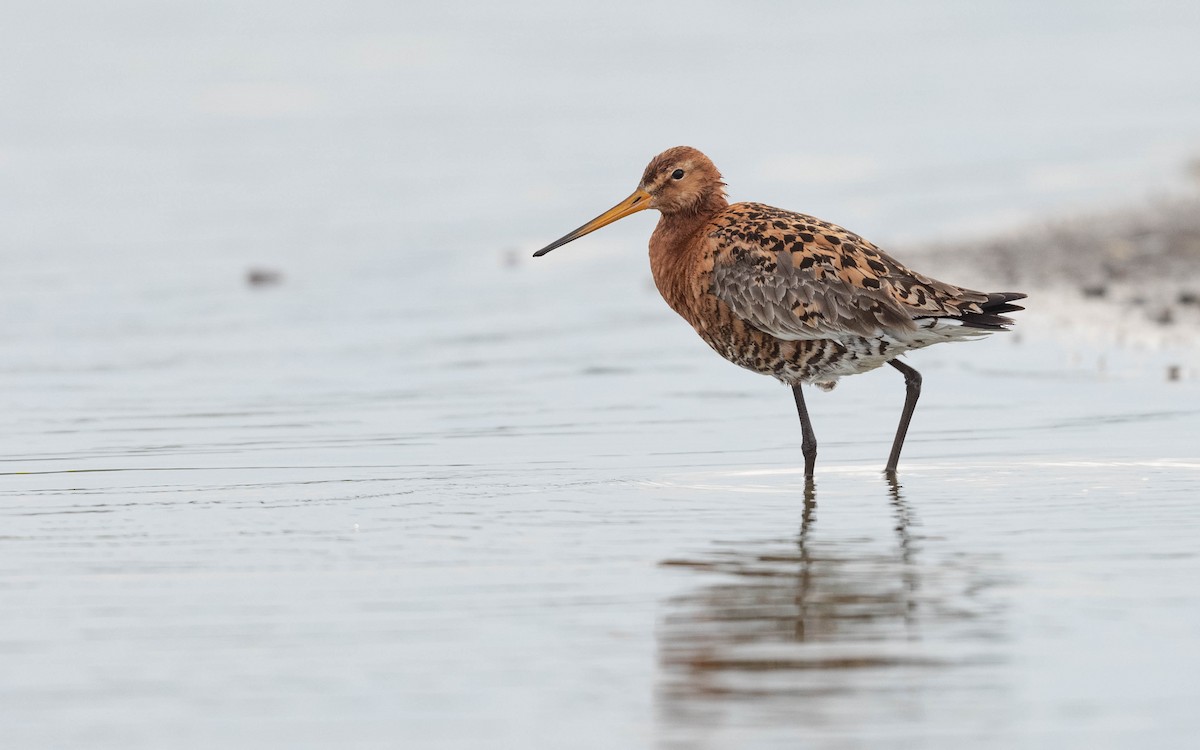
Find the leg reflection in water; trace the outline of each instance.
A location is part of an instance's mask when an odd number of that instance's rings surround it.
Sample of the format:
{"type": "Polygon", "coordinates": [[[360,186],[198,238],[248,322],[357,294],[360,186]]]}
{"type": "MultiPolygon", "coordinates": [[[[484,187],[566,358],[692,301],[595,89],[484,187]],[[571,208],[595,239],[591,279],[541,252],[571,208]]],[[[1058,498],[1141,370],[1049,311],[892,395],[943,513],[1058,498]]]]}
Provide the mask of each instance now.
{"type": "Polygon", "coordinates": [[[877,690],[882,682],[853,676],[895,669],[928,669],[956,663],[957,657],[942,645],[969,632],[973,638],[995,630],[979,625],[996,610],[986,599],[987,582],[979,560],[962,553],[940,550],[931,561],[913,529],[918,524],[901,486],[893,477],[871,497],[846,497],[843,491],[828,498],[831,523],[818,524],[818,491],[812,480],[806,482],[798,532],[793,537],[723,542],[697,555],[663,561],[663,566],[694,571],[705,577],[664,603],[658,634],[663,708],[690,714],[717,698],[822,695],[848,690],[877,690]],[[879,511],[885,503],[891,507],[890,523],[879,511]]]}
{"type": "MultiPolygon", "coordinates": [[[[892,476],[886,479],[895,521],[894,542],[883,549],[857,539],[838,550],[831,544],[814,541],[817,504],[815,483],[806,481],[800,529],[796,539],[795,616],[795,641],[831,639],[872,639],[899,626],[904,638],[915,639],[919,570],[915,563],[916,549],[910,530],[912,514],[902,495],[900,483],[892,476]]],[[[759,556],[759,562],[787,562],[787,557],[759,556]]],[[[777,573],[786,580],[788,572],[781,570],[777,573]]]]}
{"type": "Polygon", "coordinates": [[[807,607],[808,595],[812,585],[812,557],[809,548],[809,538],[814,521],[816,507],[815,484],[813,478],[808,478],[805,483],[803,509],[801,519],[801,526],[797,542],[799,554],[800,571],[797,583],[797,613],[795,635],[796,641],[804,641],[806,636],[805,625],[810,614],[807,607]]]}

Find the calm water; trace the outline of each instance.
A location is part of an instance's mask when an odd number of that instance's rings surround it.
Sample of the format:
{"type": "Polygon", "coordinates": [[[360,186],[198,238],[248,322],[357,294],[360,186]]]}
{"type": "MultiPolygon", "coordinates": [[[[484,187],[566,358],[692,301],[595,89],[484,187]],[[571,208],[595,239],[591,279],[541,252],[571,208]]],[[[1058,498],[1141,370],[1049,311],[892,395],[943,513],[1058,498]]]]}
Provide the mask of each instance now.
{"type": "Polygon", "coordinates": [[[807,209],[884,237],[925,237],[1166,186],[1200,130],[1191,6],[1114,7],[1088,14],[1023,7],[954,18],[932,8],[863,28],[891,72],[860,58],[824,70],[829,37],[785,55],[800,23],[833,29],[871,9],[821,10],[791,24],[762,24],[782,9],[758,5],[728,24],[773,35],[779,45],[738,44],[691,67],[661,31],[675,23],[694,44],[720,39],[701,10],[680,19],[650,8],[640,22],[527,7],[457,20],[392,4],[179,6],[68,3],[22,8],[0,28],[6,110],[0,118],[3,358],[0,362],[0,724],[7,747],[425,747],[732,748],[1191,747],[1200,732],[1200,640],[1200,366],[1192,338],[1035,296],[1016,334],[914,354],[926,381],[898,486],[879,475],[904,395],[901,377],[881,370],[809,399],[822,450],[814,488],[801,480],[798,426],[787,389],[721,362],[655,297],[645,264],[646,216],[533,263],[527,253],[622,197],[651,153],[680,140],[726,152],[736,193],[807,209]],[[703,75],[729,69],[758,97],[780,83],[744,77],[750,69],[785,70],[845,92],[846,121],[779,118],[754,133],[729,112],[699,118],[703,75]],[[1008,87],[943,91],[926,75],[984,43],[1029,54],[972,58],[956,75],[1008,87]],[[636,72],[639,60],[686,80],[674,118],[656,114],[662,89],[636,72]],[[937,16],[947,32],[906,57],[911,29],[937,16]],[[251,289],[244,272],[254,265],[281,270],[282,284],[251,289]],[[1049,118],[1015,120],[1013,103],[1057,103],[1049,118]],[[883,100],[895,115],[887,126],[857,125],[883,100]],[[1059,29],[1052,44],[1033,44],[1032,27],[1059,29]],[[1070,86],[1038,86],[1050,68],[1070,86]]]}
{"type": "Polygon", "coordinates": [[[621,264],[578,261],[460,272],[462,294],[493,312],[463,331],[464,317],[423,315],[394,292],[401,279],[384,275],[300,280],[261,290],[199,280],[172,297],[150,287],[112,295],[80,289],[72,313],[55,309],[11,338],[3,382],[6,445],[0,571],[3,723],[15,746],[477,746],[681,747],[906,746],[1130,746],[1152,737],[1178,747],[1196,731],[1200,557],[1200,458],[1190,437],[1200,430],[1200,379],[1165,382],[1165,364],[1180,352],[1107,349],[1102,356],[1044,333],[1031,310],[1023,334],[918,354],[927,383],[899,488],[878,475],[902,399],[902,382],[889,371],[861,377],[810,400],[823,448],[817,485],[807,494],[799,472],[798,429],[786,389],[717,361],[621,264]]]}

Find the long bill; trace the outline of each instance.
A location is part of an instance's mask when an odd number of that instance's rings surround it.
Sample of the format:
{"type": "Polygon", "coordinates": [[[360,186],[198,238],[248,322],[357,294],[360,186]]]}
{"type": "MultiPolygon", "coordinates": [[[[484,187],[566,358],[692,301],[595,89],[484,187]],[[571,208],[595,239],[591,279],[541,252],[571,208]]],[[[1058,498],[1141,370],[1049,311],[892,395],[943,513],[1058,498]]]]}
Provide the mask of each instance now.
{"type": "Polygon", "coordinates": [[[647,192],[639,188],[625,200],[599,216],[536,252],[533,257],[540,257],[559,247],[629,215],[650,208],[651,197],[647,192]]]}

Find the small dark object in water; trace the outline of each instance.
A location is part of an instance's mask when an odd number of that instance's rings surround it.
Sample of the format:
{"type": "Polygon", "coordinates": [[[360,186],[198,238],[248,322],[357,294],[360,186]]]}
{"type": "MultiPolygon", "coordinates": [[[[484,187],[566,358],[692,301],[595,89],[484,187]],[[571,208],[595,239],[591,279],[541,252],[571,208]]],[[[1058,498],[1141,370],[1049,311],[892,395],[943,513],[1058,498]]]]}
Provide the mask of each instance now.
{"type": "Polygon", "coordinates": [[[1164,307],[1151,317],[1153,321],[1161,325],[1171,325],[1175,322],[1175,318],[1173,309],[1169,307],[1164,307]]]}
{"type": "Polygon", "coordinates": [[[1178,382],[1181,378],[1181,367],[1178,365],[1170,365],[1167,369],[1167,374],[1166,378],[1168,382],[1178,382]]]}
{"type": "Polygon", "coordinates": [[[1177,302],[1182,305],[1200,305],[1200,292],[1189,290],[1181,290],[1178,295],[1177,302]]]}
{"type": "Polygon", "coordinates": [[[283,276],[281,272],[277,270],[261,268],[251,268],[246,275],[246,280],[247,284],[253,287],[269,286],[281,283],[283,276]]]}
{"type": "Polygon", "coordinates": [[[1086,285],[1081,288],[1081,292],[1085,298],[1103,298],[1107,296],[1108,290],[1106,284],[1094,284],[1092,285],[1086,285]]]}

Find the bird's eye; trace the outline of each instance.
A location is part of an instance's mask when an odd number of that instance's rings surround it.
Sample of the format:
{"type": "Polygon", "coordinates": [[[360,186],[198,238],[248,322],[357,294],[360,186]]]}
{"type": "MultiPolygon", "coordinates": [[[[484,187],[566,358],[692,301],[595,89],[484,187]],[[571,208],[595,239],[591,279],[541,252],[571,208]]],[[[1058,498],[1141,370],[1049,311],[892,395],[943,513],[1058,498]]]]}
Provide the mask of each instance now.
{"type": "Polygon", "coordinates": [[[684,170],[680,169],[676,169],[671,176],[675,180],[681,180],[684,176],[684,170]]]}

